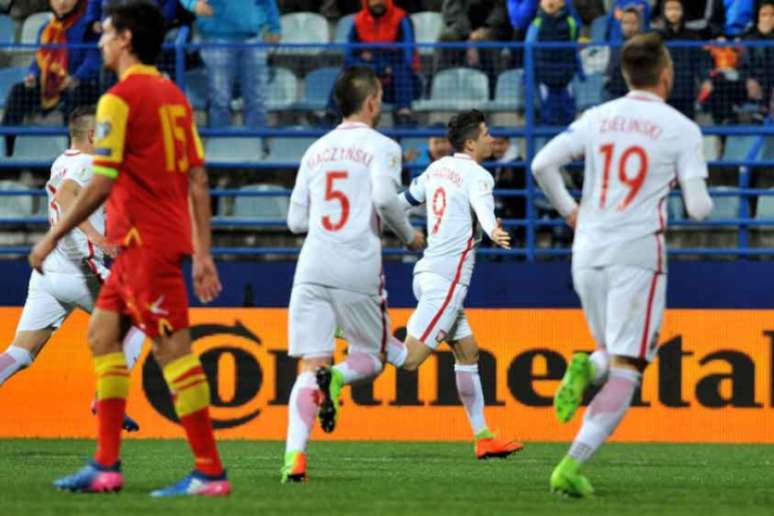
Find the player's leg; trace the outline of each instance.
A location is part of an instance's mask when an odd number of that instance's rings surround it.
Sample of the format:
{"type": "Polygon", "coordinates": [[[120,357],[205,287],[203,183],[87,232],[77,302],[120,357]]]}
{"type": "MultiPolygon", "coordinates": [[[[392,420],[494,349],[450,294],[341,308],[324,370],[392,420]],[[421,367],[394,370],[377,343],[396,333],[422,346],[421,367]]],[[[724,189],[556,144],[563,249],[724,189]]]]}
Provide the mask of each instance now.
{"type": "Polygon", "coordinates": [[[50,328],[28,331],[19,331],[16,335],[13,341],[3,353],[0,353],[0,387],[12,376],[21,370],[31,365],[34,359],[42,348],[49,340],[54,330],[50,328]]]}
{"type": "Polygon", "coordinates": [[[524,448],[520,442],[499,439],[491,432],[487,424],[484,412],[485,408],[485,401],[479,371],[479,347],[465,316],[464,311],[461,311],[457,321],[450,331],[449,344],[454,354],[455,360],[454,368],[457,391],[464,408],[474,436],[474,448],[477,459],[485,459],[499,457],[506,457],[524,448]]]}
{"type": "Polygon", "coordinates": [[[299,284],[292,288],[289,306],[289,355],[300,358],[300,370],[291,391],[288,409],[288,425],[284,460],[281,475],[282,482],[296,482],[306,480],[306,448],[314,421],[318,413],[320,396],[316,376],[316,370],[331,363],[334,349],[335,315],[327,296],[327,288],[313,285],[299,284]]]}
{"type": "Polygon", "coordinates": [[[634,267],[612,267],[607,269],[609,289],[607,304],[608,319],[605,330],[605,336],[611,358],[608,376],[602,387],[592,400],[584,415],[584,421],[567,455],[553,472],[551,480],[551,490],[578,496],[584,496],[594,493],[589,481],[580,473],[581,466],[589,460],[620,423],[629,407],[634,394],[641,382],[642,374],[648,363],[654,358],[658,341],[658,332],[662,321],[666,295],[666,275],[634,267]]]}

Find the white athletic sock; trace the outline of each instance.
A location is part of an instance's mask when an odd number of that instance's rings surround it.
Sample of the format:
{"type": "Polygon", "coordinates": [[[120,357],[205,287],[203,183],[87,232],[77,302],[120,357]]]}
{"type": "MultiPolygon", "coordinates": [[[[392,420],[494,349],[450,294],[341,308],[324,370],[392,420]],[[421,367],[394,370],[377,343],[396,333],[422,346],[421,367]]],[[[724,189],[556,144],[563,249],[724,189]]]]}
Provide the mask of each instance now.
{"type": "Polygon", "coordinates": [[[454,368],[455,374],[456,384],[459,396],[463,404],[471,426],[474,436],[488,430],[484,415],[484,398],[477,364],[467,365],[455,364],[454,368]]]}
{"type": "Polygon", "coordinates": [[[373,378],[379,374],[383,369],[383,365],[378,357],[367,353],[359,352],[350,352],[344,362],[334,365],[333,368],[342,374],[344,379],[344,384],[348,384],[373,378]]]}
{"type": "Polygon", "coordinates": [[[21,369],[28,367],[32,362],[32,356],[26,349],[11,345],[7,348],[5,352],[0,354],[0,386],[9,378],[21,369]]]}
{"type": "Polygon", "coordinates": [[[311,372],[303,372],[298,375],[291,392],[288,407],[288,427],[286,445],[286,452],[301,451],[305,450],[318,409],[318,389],[315,374],[311,372]]]}
{"type": "Polygon", "coordinates": [[[585,413],[582,426],[570,448],[569,455],[581,463],[588,461],[605,440],[610,436],[620,422],[631,403],[634,392],[640,382],[641,374],[631,369],[614,367],[610,369],[609,377],[602,388],[593,399],[585,413]]]}
{"type": "Polygon", "coordinates": [[[131,370],[139,359],[146,336],[139,328],[133,326],[129,330],[126,335],[123,342],[123,349],[128,369],[131,370]]]}
{"type": "Polygon", "coordinates": [[[401,368],[405,362],[408,353],[405,343],[390,335],[387,342],[387,362],[393,365],[397,368],[401,368]]]}
{"type": "Polygon", "coordinates": [[[589,358],[594,367],[594,376],[592,379],[592,385],[598,385],[604,382],[607,378],[609,370],[609,356],[606,350],[602,349],[597,349],[591,354],[589,358]]]}

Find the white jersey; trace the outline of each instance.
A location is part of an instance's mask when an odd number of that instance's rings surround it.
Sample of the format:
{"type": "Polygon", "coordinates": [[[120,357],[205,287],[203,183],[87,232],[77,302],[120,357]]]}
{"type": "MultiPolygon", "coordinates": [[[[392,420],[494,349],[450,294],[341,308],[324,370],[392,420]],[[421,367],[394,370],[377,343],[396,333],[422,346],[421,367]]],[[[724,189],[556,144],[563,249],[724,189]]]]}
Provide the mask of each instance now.
{"type": "MultiPolygon", "coordinates": [[[[105,279],[107,271],[101,249],[91,243],[81,229],[75,228],[58,242],[57,247],[46,259],[43,266],[44,272],[80,274],[96,274],[105,279]]],[[[71,149],[59,156],[52,165],[50,178],[46,185],[46,190],[48,198],[48,214],[49,222],[52,226],[57,223],[62,215],[62,211],[55,200],[55,196],[62,182],[67,179],[74,181],[82,188],[86,186],[93,176],[92,163],[92,156],[71,149]]],[[[98,233],[104,234],[105,228],[105,218],[104,207],[100,207],[88,219],[98,233]]]]}
{"type": "Polygon", "coordinates": [[[481,239],[483,229],[490,236],[496,225],[493,194],[494,180],[491,174],[466,154],[456,153],[452,156],[442,158],[432,163],[410,186],[404,194],[409,203],[416,206],[425,203],[427,218],[427,247],[422,258],[415,267],[414,273],[431,272],[442,276],[453,282],[468,286],[472,275],[475,259],[473,248],[481,239]]]}
{"type": "Polygon", "coordinates": [[[707,167],[703,155],[702,135],[698,126],[654,94],[636,90],[623,97],[586,111],[564,134],[565,142],[569,142],[572,154],[577,157],[585,156],[585,170],[583,191],[573,247],[573,268],[583,268],[616,265],[630,265],[663,272],[666,266],[664,236],[667,220],[666,199],[676,181],[707,177],[707,167]]]}
{"type": "Polygon", "coordinates": [[[343,289],[369,294],[378,294],[382,286],[382,265],[381,224],[372,199],[373,181],[379,177],[387,177],[397,188],[400,183],[401,165],[401,150],[397,143],[362,123],[344,123],[312,144],[303,156],[291,197],[291,212],[295,206],[308,210],[308,232],[299,257],[294,279],[294,285],[303,283],[343,289]]]}

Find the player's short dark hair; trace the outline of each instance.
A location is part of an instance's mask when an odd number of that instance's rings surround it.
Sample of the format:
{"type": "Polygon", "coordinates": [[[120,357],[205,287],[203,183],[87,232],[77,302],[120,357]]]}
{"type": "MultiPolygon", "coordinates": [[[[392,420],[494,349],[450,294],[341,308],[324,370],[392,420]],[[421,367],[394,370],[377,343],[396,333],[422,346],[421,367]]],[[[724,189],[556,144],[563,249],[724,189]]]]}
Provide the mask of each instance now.
{"type": "Polygon", "coordinates": [[[667,67],[670,60],[670,55],[660,35],[654,32],[635,35],[626,42],[621,52],[621,66],[624,77],[631,88],[653,87],[658,84],[662,70],[667,67]]]}
{"type": "Polygon", "coordinates": [[[71,138],[83,139],[87,135],[90,125],[87,119],[96,117],[96,106],[92,105],[83,105],[77,107],[71,111],[68,120],[68,130],[71,138]]]}
{"type": "Polygon", "coordinates": [[[360,111],[366,99],[377,92],[380,86],[378,78],[376,74],[372,68],[365,66],[353,66],[345,70],[338,76],[334,85],[334,98],[343,117],[347,117],[360,111]]]}
{"type": "Polygon", "coordinates": [[[132,34],[132,53],[145,65],[154,65],[161,50],[165,34],[165,22],[162,12],[156,4],[146,0],[132,0],[126,3],[112,4],[107,11],[107,17],[110,17],[112,25],[118,33],[129,30],[132,34]]]}
{"type": "Polygon", "coordinates": [[[478,138],[481,128],[481,124],[486,121],[485,115],[480,111],[474,109],[457,114],[452,117],[449,122],[447,128],[447,134],[450,142],[455,151],[459,152],[463,152],[466,140],[478,138]]]}

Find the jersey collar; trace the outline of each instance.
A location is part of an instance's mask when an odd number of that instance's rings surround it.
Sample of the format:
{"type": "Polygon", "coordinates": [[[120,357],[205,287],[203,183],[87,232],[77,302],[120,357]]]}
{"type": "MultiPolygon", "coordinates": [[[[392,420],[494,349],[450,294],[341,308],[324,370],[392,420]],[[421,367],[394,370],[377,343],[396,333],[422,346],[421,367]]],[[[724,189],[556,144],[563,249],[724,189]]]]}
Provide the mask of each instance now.
{"type": "Polygon", "coordinates": [[[656,102],[665,102],[662,98],[654,93],[642,90],[631,90],[626,96],[627,98],[635,100],[651,101],[656,102]]]}
{"type": "Polygon", "coordinates": [[[472,158],[468,155],[464,153],[455,152],[453,155],[453,157],[458,159],[471,160],[472,162],[472,158]]]}
{"type": "Polygon", "coordinates": [[[146,75],[159,76],[160,74],[159,70],[155,66],[142,64],[134,64],[125,70],[124,74],[122,75],[121,80],[125,79],[131,75],[139,75],[141,74],[146,75]]]}
{"type": "Polygon", "coordinates": [[[337,126],[337,129],[344,129],[365,128],[370,127],[366,124],[362,122],[343,122],[337,126]]]}

